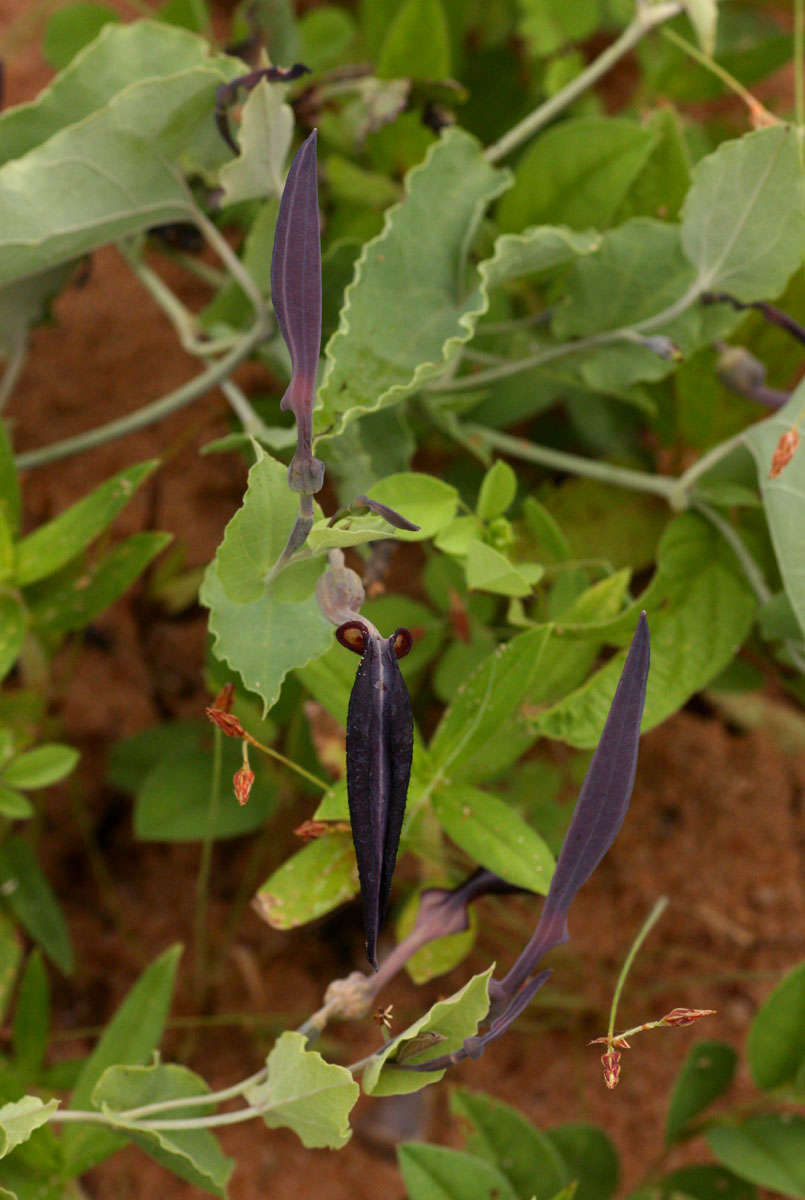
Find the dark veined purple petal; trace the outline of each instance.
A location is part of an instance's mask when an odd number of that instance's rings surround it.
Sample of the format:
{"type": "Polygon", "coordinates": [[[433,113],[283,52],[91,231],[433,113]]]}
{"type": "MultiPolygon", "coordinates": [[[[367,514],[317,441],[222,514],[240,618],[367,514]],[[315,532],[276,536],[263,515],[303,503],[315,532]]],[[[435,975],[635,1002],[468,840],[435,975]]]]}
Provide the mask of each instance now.
{"type": "Polygon", "coordinates": [[[599,742],[588,769],[559,857],[536,931],[503,981],[490,981],[489,1027],[484,1033],[470,1038],[455,1052],[406,1069],[422,1071],[440,1069],[467,1057],[478,1057],[488,1043],[505,1032],[550,975],[550,970],[533,974],[545,953],[568,939],[567,913],[577,892],[589,878],[614,841],[625,817],[633,787],[650,656],[649,631],[645,613],[641,614],[599,742]]]}
{"type": "Polygon", "coordinates": [[[291,357],[292,377],[280,406],[295,413],[297,425],[297,451],[289,468],[288,481],[293,490],[312,494],[322,489],[324,465],[312,456],[312,416],[321,338],[321,258],[317,184],[316,133],[315,129],[298,150],[288,174],[282,196],[276,228],[271,268],[272,299],[278,323],[291,357]]]}
{"type": "Polygon", "coordinates": [[[401,629],[389,638],[382,638],[367,621],[350,621],[336,632],[341,643],[362,655],[349,701],[346,742],[347,778],[349,806],[363,905],[367,955],[373,966],[377,968],[377,937],[387,907],[405,809],[413,746],[413,720],[410,699],[397,659],[410,648],[410,633],[401,629]]]}
{"type": "Polygon", "coordinates": [[[630,646],[602,733],[581,788],[572,819],[564,840],[536,931],[521,955],[499,987],[510,996],[517,990],[547,951],[568,939],[567,913],[577,892],[589,878],[614,841],[625,817],[634,784],[640,730],[649,666],[650,649],[648,623],[643,612],[630,646]]]}
{"type": "Polygon", "coordinates": [[[359,495],[353,503],[353,507],[364,507],[373,513],[380,516],[393,526],[406,531],[418,532],[421,527],[410,522],[406,518],[389,507],[364,495],[359,495]]]}

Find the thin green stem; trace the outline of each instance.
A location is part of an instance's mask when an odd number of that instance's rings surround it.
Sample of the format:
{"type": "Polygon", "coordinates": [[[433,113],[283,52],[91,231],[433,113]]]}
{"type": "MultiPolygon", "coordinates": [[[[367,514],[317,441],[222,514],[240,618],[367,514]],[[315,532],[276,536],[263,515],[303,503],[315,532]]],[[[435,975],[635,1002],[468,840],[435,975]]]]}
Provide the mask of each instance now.
{"type": "Polygon", "coordinates": [[[657,26],[676,16],[682,11],[683,5],[675,0],[649,5],[640,3],[635,17],[619,37],[609,46],[583,71],[558,92],[516,125],[484,152],[487,161],[494,163],[505,157],[531,137],[587,91],[647,34],[657,26]]]}
{"type": "Polygon", "coordinates": [[[633,942],[621,969],[616,985],[612,1000],[607,1038],[610,1049],[614,1036],[615,1024],[617,1009],[622,991],[627,977],[636,956],[646,938],[668,905],[668,897],[659,897],[633,942]]]}
{"type": "Polygon", "coordinates": [[[267,311],[266,301],[248,270],[215,225],[200,209],[194,205],[191,218],[209,244],[252,303],[258,318],[266,316],[267,311]]]}
{"type": "Polygon", "coordinates": [[[710,56],[674,31],[669,29],[663,29],[662,36],[680,49],[716,77],[730,90],[742,99],[752,113],[766,112],[765,106],[738,80],[710,56]]]}
{"type": "Polygon", "coordinates": [[[236,366],[249,356],[270,331],[269,321],[260,320],[227,355],[194,378],[161,398],[123,417],[74,436],[16,456],[15,463],[19,470],[30,469],[48,464],[120,438],[155,423],[194,401],[224,381],[236,366]]]}
{"type": "Polygon", "coordinates": [[[258,436],[268,434],[267,427],[241,389],[231,380],[226,380],[221,383],[221,388],[235,414],[241,422],[246,433],[258,436]]]}
{"type": "Polygon", "coordinates": [[[658,495],[669,501],[677,484],[677,480],[617,466],[535,444],[479,425],[465,425],[467,433],[514,457],[553,469],[598,480],[629,489],[658,495]]]}
{"type": "MultiPolygon", "coordinates": [[[[261,1116],[271,1109],[249,1106],[228,1113],[212,1114],[203,1117],[131,1122],[134,1128],[142,1130],[182,1130],[203,1129],[236,1124],[261,1116]]],[[[122,1114],[75,1110],[56,1110],[49,1119],[56,1122],[81,1122],[107,1125],[111,1128],[125,1128],[127,1122],[122,1118],[122,1114]]],[[[190,1099],[196,1106],[209,1101],[209,1097],[203,1094],[190,1099]]]]}
{"type": "Polygon", "coordinates": [[[201,334],[197,317],[179,299],[156,272],[146,263],[137,249],[120,242],[117,248],[130,268],[171,322],[182,346],[187,352],[201,358],[210,358],[224,352],[240,341],[240,335],[231,335],[220,339],[206,340],[201,334]]]}
{"type": "Polygon", "coordinates": [[[695,482],[730,454],[745,444],[745,430],[737,434],[719,443],[698,459],[685,471],[678,478],[675,484],[678,498],[689,494],[695,482]]]}
{"type": "Polygon", "coordinates": [[[162,1101],[117,1113],[116,1116],[129,1120],[138,1120],[144,1116],[149,1116],[154,1113],[196,1106],[202,1101],[206,1104],[221,1103],[240,1096],[250,1087],[258,1085],[265,1081],[267,1070],[264,1066],[256,1073],[226,1088],[213,1092],[207,1093],[202,1096],[176,1098],[162,1101]]]}
{"type": "Polygon", "coordinates": [[[263,753],[273,758],[306,779],[325,792],[330,790],[331,785],[316,776],[300,765],[271,747],[265,745],[246,732],[245,737],[248,742],[263,753]]]}
{"type": "Polygon", "coordinates": [[[202,1007],[207,987],[207,963],[208,953],[207,916],[214,833],[219,810],[222,776],[222,731],[215,725],[214,730],[213,756],[207,812],[199,869],[196,885],[195,928],[194,936],[195,956],[195,990],[198,1007],[202,1007]]]}
{"type": "Polygon", "coordinates": [[[759,567],[747,549],[736,529],[709,505],[700,500],[693,500],[692,507],[697,511],[717,530],[733,551],[750,586],[759,604],[766,604],[771,598],[772,594],[759,567]]]}

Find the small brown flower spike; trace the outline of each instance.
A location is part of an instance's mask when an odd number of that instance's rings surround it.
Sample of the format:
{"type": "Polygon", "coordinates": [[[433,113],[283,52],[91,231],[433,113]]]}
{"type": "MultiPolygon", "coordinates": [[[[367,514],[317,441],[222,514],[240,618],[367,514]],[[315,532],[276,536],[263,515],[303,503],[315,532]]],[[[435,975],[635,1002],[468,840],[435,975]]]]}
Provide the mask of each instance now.
{"type": "Polygon", "coordinates": [[[791,428],[782,434],[773,455],[769,475],[770,480],[778,477],[790,462],[799,445],[800,437],[797,428],[791,428]]]}

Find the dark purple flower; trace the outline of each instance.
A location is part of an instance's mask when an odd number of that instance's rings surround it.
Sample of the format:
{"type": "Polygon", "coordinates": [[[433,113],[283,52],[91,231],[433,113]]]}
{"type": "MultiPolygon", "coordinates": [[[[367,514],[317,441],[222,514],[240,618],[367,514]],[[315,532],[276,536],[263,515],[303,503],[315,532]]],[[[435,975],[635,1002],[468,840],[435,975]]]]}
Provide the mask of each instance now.
{"type": "Polygon", "coordinates": [[[271,266],[272,301],[280,329],[291,356],[292,376],[281,403],[282,409],[294,411],[297,424],[297,451],[289,467],[288,482],[293,490],[311,495],[321,490],[324,478],[324,464],[312,456],[312,416],[321,339],[321,258],[317,184],[316,135],[315,129],[296,153],[286,180],[279,209],[271,266]]]}
{"type": "Polygon", "coordinates": [[[491,1003],[486,1032],[467,1039],[457,1051],[406,1069],[424,1071],[440,1069],[467,1057],[478,1057],[487,1044],[506,1030],[550,976],[550,970],[533,974],[546,952],[568,940],[567,914],[577,892],[589,878],[614,841],[625,817],[634,782],[641,722],[649,667],[649,632],[645,612],[640,617],[600,739],[588,768],[535,932],[507,975],[501,981],[491,980],[489,989],[491,1003]]]}
{"type": "Polygon", "coordinates": [[[373,966],[377,968],[377,937],[388,903],[405,808],[413,748],[413,721],[410,698],[397,661],[411,649],[411,634],[402,628],[386,639],[363,617],[342,624],[335,633],[342,644],[362,656],[348,706],[346,745],[348,800],[363,905],[367,955],[373,966]]]}

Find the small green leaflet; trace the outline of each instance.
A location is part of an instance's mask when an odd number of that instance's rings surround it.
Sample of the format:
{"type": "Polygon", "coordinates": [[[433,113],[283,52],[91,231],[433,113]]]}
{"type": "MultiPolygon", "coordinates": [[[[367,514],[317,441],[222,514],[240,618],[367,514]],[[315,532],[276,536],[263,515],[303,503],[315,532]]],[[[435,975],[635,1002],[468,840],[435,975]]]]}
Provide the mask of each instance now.
{"type": "Polygon", "coordinates": [[[27,1096],[20,1100],[0,1106],[0,1159],[6,1155],[18,1145],[26,1141],[34,1130],[48,1121],[51,1115],[59,1106],[59,1101],[55,1099],[44,1103],[39,1097],[27,1096]]]}
{"type": "Polygon", "coordinates": [[[401,1145],[398,1151],[398,1159],[409,1200],[478,1200],[482,1197],[493,1197],[497,1200],[518,1200],[518,1196],[501,1170],[484,1159],[465,1152],[441,1146],[417,1143],[401,1145]]]}
{"type": "Polygon", "coordinates": [[[254,903],[259,914],[274,928],[286,930],[308,922],[340,905],[357,894],[359,887],[352,840],[348,834],[328,834],[313,841],[290,857],[273,873],[256,894],[254,903]]]}
{"type": "Polygon", "coordinates": [[[676,1079],[669,1103],[665,1134],[666,1145],[670,1145],[682,1135],[688,1122],[721,1095],[731,1083],[737,1064],[737,1053],[727,1044],[709,1039],[696,1042],[689,1052],[676,1079]]]}
{"type": "Polygon", "coordinates": [[[412,1063],[419,1057],[427,1058],[452,1052],[460,1047],[466,1038],[475,1034],[479,1024],[489,1010],[488,982],[494,969],[494,963],[486,972],[473,976],[463,988],[452,996],[437,1003],[405,1031],[390,1041],[372,1059],[365,1069],[362,1079],[363,1090],[368,1094],[381,1095],[401,1094],[415,1091],[442,1078],[445,1069],[429,1072],[411,1072],[395,1068],[393,1060],[407,1043],[413,1042],[420,1047],[415,1055],[410,1055],[412,1063]],[[439,1035],[438,1048],[433,1038],[433,1034],[439,1035]]]}
{"type": "Polygon", "coordinates": [[[250,92],[243,107],[238,137],[240,156],[221,168],[220,177],[224,204],[281,195],[285,173],[284,169],[293,134],[294,112],[285,100],[287,85],[262,79],[250,92]]]}

